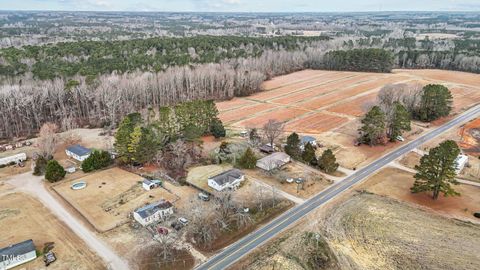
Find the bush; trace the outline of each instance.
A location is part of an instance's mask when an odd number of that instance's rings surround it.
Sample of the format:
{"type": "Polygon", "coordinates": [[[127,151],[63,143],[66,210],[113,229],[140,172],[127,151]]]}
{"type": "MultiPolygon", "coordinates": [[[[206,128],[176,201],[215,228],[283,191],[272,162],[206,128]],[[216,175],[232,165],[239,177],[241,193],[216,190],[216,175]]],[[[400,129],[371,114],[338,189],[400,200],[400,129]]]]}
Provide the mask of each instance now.
{"type": "Polygon", "coordinates": [[[85,172],[89,172],[103,168],[110,166],[113,162],[110,155],[107,151],[101,150],[103,151],[94,150],[88,158],[84,160],[81,166],[82,170],[85,172]]]}
{"type": "Polygon", "coordinates": [[[46,179],[50,182],[56,182],[64,178],[66,174],[66,172],[62,166],[55,160],[49,160],[46,166],[45,175],[45,179],[46,179]]]}
{"type": "Polygon", "coordinates": [[[479,218],[480,218],[480,212],[476,212],[475,214],[474,212],[474,217],[479,218]]]}
{"type": "Polygon", "coordinates": [[[45,174],[46,164],[47,166],[47,160],[45,157],[41,156],[39,156],[36,161],[35,163],[34,172],[33,170],[33,175],[40,176],[45,174]]]}

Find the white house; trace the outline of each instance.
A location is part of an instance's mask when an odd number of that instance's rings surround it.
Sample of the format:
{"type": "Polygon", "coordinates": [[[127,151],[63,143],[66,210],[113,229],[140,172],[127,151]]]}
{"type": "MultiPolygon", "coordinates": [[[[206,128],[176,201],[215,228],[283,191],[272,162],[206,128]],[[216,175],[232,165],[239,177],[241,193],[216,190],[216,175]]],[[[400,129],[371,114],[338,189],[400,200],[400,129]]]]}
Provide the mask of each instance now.
{"type": "Polygon", "coordinates": [[[26,160],[27,158],[27,157],[26,153],[19,153],[14,155],[2,158],[0,158],[0,165],[7,165],[13,162],[16,163],[22,162],[26,160]]]}
{"type": "Polygon", "coordinates": [[[81,162],[82,162],[90,156],[91,152],[91,150],[80,145],[72,145],[68,147],[67,147],[65,151],[67,155],[68,156],[73,158],[81,162]]]}
{"type": "Polygon", "coordinates": [[[225,171],[220,174],[213,176],[208,178],[208,185],[217,191],[222,191],[226,189],[230,189],[234,190],[234,189],[238,188],[242,181],[244,181],[245,177],[244,173],[237,169],[230,169],[232,170],[225,171]]]}
{"type": "Polygon", "coordinates": [[[302,151],[304,150],[306,144],[308,143],[315,147],[317,146],[316,138],[315,138],[311,136],[302,136],[300,140],[300,146],[299,146],[302,151]]]}
{"type": "Polygon", "coordinates": [[[146,226],[152,223],[156,222],[173,214],[173,205],[168,201],[162,199],[162,200],[145,206],[137,209],[133,212],[133,216],[135,220],[141,224],[142,226],[146,226]]]}
{"type": "Polygon", "coordinates": [[[468,156],[461,153],[456,159],[455,161],[456,165],[456,173],[459,174],[463,169],[467,163],[468,161],[468,156]]]}
{"type": "Polygon", "coordinates": [[[10,269],[17,266],[22,264],[33,260],[37,257],[35,247],[31,239],[15,244],[11,245],[7,247],[0,249],[0,269],[10,269]]]}
{"type": "Polygon", "coordinates": [[[290,162],[291,160],[290,156],[283,152],[277,152],[272,154],[271,154],[257,161],[256,166],[264,170],[269,171],[279,168],[290,162]]]}

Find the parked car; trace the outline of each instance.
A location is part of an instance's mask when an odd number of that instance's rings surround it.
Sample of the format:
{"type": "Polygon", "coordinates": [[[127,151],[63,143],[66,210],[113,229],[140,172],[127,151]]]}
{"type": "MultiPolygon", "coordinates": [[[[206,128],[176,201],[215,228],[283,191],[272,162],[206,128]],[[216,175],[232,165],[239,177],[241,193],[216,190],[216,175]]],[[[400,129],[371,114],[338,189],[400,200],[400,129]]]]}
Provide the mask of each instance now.
{"type": "Polygon", "coordinates": [[[286,181],[288,183],[293,183],[294,181],[294,179],[292,178],[287,178],[286,181]]]}
{"type": "Polygon", "coordinates": [[[208,201],[210,200],[210,196],[207,194],[202,192],[198,194],[198,198],[202,200],[203,201],[208,201]]]}
{"type": "Polygon", "coordinates": [[[397,141],[401,141],[402,142],[406,140],[401,136],[397,136],[396,139],[397,141]]]}
{"type": "Polygon", "coordinates": [[[188,224],[188,220],[186,218],[182,217],[178,218],[179,223],[183,225],[184,226],[186,226],[188,224]]]}

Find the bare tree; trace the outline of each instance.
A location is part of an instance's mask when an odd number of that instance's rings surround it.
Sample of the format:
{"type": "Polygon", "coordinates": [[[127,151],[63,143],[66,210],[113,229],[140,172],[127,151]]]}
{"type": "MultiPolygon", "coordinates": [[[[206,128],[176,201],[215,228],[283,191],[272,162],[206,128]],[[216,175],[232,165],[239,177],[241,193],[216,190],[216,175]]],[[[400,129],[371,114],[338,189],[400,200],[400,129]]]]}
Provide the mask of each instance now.
{"type": "Polygon", "coordinates": [[[177,239],[173,233],[170,233],[166,234],[159,234],[155,235],[154,240],[158,242],[160,245],[159,244],[160,252],[159,254],[164,262],[165,261],[172,259],[175,249],[177,239]]]}
{"type": "Polygon", "coordinates": [[[58,131],[58,127],[56,124],[50,123],[45,123],[41,128],[39,134],[38,140],[37,141],[37,145],[40,151],[40,155],[41,155],[47,159],[53,158],[52,157],[56,150],[59,143],[59,139],[57,134],[55,133],[58,131]]]}
{"type": "Polygon", "coordinates": [[[270,144],[270,145],[273,149],[274,146],[274,142],[283,134],[284,130],[284,123],[278,121],[273,119],[270,119],[263,127],[263,132],[265,137],[270,144]]]}

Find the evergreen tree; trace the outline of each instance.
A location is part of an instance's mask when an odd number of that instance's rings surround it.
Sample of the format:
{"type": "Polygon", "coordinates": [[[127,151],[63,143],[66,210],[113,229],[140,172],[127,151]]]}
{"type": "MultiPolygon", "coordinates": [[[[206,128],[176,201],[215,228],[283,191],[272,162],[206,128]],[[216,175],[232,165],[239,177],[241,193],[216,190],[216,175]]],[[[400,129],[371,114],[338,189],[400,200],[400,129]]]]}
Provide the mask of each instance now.
{"type": "Polygon", "coordinates": [[[340,165],[336,162],[336,158],[332,151],[333,150],[327,149],[322,154],[318,161],[318,165],[320,169],[327,173],[332,173],[336,171],[340,165]]]}
{"type": "Polygon", "coordinates": [[[155,135],[151,128],[146,128],[137,126],[131,134],[131,140],[128,148],[130,155],[130,162],[142,164],[146,163],[152,160],[160,148],[155,135]]]}
{"type": "Polygon", "coordinates": [[[45,179],[46,179],[50,182],[56,182],[64,178],[66,174],[66,172],[62,166],[55,160],[49,160],[46,166],[45,175],[45,179]]]}
{"type": "Polygon", "coordinates": [[[361,134],[361,138],[359,140],[363,143],[369,144],[370,145],[374,145],[379,143],[383,137],[385,132],[385,115],[382,110],[378,106],[374,106],[364,117],[361,122],[364,125],[358,130],[361,134]]]}
{"type": "Polygon", "coordinates": [[[411,189],[411,193],[428,192],[432,191],[432,197],[435,201],[438,197],[441,192],[446,196],[456,196],[461,195],[451,187],[451,184],[456,185],[459,183],[455,180],[456,174],[456,159],[460,153],[460,149],[454,141],[448,140],[443,142],[437,147],[430,149],[429,153],[423,156],[420,161],[420,164],[414,168],[418,171],[415,175],[415,182],[411,189]]]}
{"type": "Polygon", "coordinates": [[[238,162],[241,168],[248,169],[254,169],[256,166],[257,159],[254,153],[251,148],[247,148],[247,149],[241,157],[238,162]]]}
{"type": "Polygon", "coordinates": [[[35,162],[35,166],[34,168],[33,175],[40,176],[44,174],[45,174],[46,164],[47,166],[47,160],[43,155],[39,155],[35,162]]]}
{"type": "Polygon", "coordinates": [[[129,150],[129,146],[131,143],[131,133],[134,131],[135,127],[141,123],[141,115],[137,113],[133,113],[128,115],[124,118],[120,124],[118,129],[115,135],[115,142],[114,146],[119,156],[120,161],[126,163],[131,160],[131,154],[129,150]]]}
{"type": "Polygon", "coordinates": [[[401,136],[403,131],[411,131],[411,123],[410,114],[404,106],[400,102],[395,102],[393,106],[394,106],[392,114],[388,124],[388,135],[391,142],[395,141],[398,136],[401,136]]]}
{"type": "Polygon", "coordinates": [[[203,134],[204,133],[201,128],[200,128],[193,124],[186,125],[182,132],[184,138],[188,141],[194,141],[200,138],[203,134]]]}
{"type": "Polygon", "coordinates": [[[89,172],[103,168],[107,167],[112,164],[113,160],[111,158],[110,154],[106,151],[101,150],[103,151],[94,150],[88,158],[83,161],[81,167],[83,172],[89,172]]]}
{"type": "Polygon", "coordinates": [[[452,107],[452,102],[453,97],[449,89],[442,85],[435,84],[431,84],[424,87],[423,93],[418,111],[416,115],[419,120],[429,122],[449,115],[451,111],[452,107]]]}
{"type": "Polygon", "coordinates": [[[304,150],[301,156],[303,161],[308,164],[312,164],[316,163],[315,149],[314,148],[310,143],[306,143],[308,144],[305,144],[304,150]]]}
{"type": "Polygon", "coordinates": [[[213,136],[218,139],[218,138],[225,137],[226,135],[226,131],[220,119],[216,118],[212,123],[210,130],[213,136]]]}
{"type": "Polygon", "coordinates": [[[300,140],[298,134],[294,132],[287,137],[287,142],[285,148],[285,152],[293,158],[295,159],[299,159],[301,156],[300,144],[300,140]]]}

